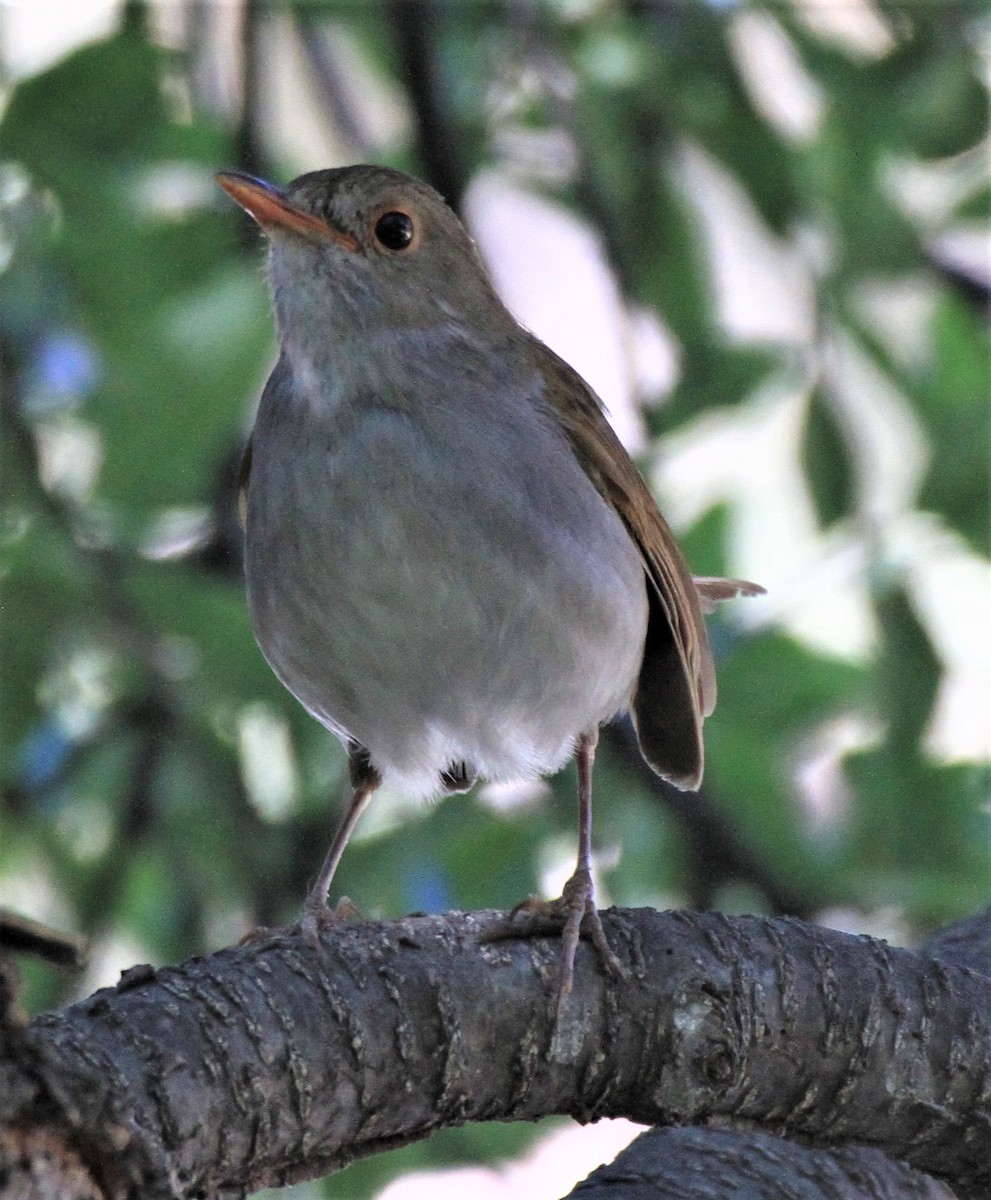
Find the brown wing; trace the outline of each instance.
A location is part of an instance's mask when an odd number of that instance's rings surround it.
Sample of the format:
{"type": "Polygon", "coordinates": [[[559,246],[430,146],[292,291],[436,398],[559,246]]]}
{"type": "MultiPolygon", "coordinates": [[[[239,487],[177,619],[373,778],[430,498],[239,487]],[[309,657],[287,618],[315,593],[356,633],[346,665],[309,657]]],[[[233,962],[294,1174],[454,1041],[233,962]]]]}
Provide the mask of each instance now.
{"type": "Polygon", "coordinates": [[[575,453],[600,494],[619,514],[640,552],[649,581],[649,616],[644,658],[631,709],[642,753],[650,766],[660,775],[682,789],[697,790],[703,774],[702,723],[716,703],[715,673],[696,585],[672,533],[658,509],[648,487],[606,419],[599,400],[579,375],[548,350],[543,371],[546,386],[543,398],[570,440],[575,453]]]}
{"type": "Polygon", "coordinates": [[[718,577],[704,577],[694,576],[693,581],[700,598],[701,609],[705,613],[710,613],[715,610],[716,603],[741,597],[752,597],[765,594],[767,590],[760,585],[749,581],[718,577]]]}

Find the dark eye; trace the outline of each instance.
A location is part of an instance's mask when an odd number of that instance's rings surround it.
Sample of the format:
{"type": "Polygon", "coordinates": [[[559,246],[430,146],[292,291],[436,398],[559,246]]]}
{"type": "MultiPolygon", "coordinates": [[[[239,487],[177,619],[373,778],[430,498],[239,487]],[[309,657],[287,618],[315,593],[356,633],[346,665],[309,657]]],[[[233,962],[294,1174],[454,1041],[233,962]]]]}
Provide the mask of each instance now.
{"type": "Polygon", "coordinates": [[[403,250],[410,245],[414,236],[414,226],[412,218],[407,213],[396,211],[389,211],[382,215],[376,223],[374,229],[375,235],[380,244],[389,249],[395,251],[403,250]]]}

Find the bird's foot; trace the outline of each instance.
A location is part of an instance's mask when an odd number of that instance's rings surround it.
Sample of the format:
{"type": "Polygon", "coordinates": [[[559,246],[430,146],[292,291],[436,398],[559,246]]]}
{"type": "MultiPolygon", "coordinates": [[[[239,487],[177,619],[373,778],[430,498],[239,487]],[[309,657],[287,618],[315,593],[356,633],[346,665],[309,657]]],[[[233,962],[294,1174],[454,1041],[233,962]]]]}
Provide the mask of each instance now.
{"type": "Polygon", "coordinates": [[[242,935],[237,944],[241,947],[248,947],[267,940],[275,935],[277,931],[271,927],[265,926],[255,926],[242,935]]]}
{"type": "Polygon", "coordinates": [[[349,897],[343,896],[332,909],[322,894],[317,892],[311,892],[306,898],[298,925],[306,940],[313,948],[320,949],[320,935],[328,929],[350,920],[363,920],[364,918],[358,906],[349,897]]]}
{"type": "Polygon", "coordinates": [[[594,892],[591,875],[587,868],[579,867],[566,883],[561,896],[555,900],[547,901],[531,896],[513,908],[507,919],[486,931],[480,940],[487,942],[559,933],[563,942],[557,993],[554,1008],[556,1022],[561,1022],[574,981],[574,962],[579,940],[583,935],[591,941],[604,967],[617,978],[626,978],[626,972],[610,946],[594,901],[594,892]]]}

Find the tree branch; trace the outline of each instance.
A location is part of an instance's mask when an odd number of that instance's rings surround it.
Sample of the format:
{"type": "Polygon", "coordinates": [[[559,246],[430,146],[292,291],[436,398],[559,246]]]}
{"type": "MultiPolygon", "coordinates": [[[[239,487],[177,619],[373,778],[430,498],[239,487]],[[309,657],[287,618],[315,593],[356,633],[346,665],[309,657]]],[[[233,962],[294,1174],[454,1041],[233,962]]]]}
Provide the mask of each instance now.
{"type": "Polygon", "coordinates": [[[131,970],[117,987],[31,1024],[25,1044],[35,1090],[30,1101],[0,1116],[0,1124],[47,1125],[77,1147],[110,1196],[175,1197],[249,1190],[329,1173],[360,1157],[420,1139],[439,1127],[475,1120],[531,1120],[554,1112],[585,1121],[620,1115],[651,1125],[704,1123],[783,1134],[823,1148],[862,1142],[961,1185],[991,1187],[987,1148],[991,1111],[991,981],[982,975],[874,941],[788,920],[612,909],[605,916],[606,931],[630,974],[625,982],[605,978],[588,946],[579,947],[576,990],[564,1024],[553,1040],[550,1015],[560,951],[556,938],[479,944],[502,914],[462,914],[335,926],[317,949],[292,928],[175,968],[131,970]]]}
{"type": "Polygon", "coordinates": [[[389,0],[386,11],[395,42],[399,75],[404,81],[415,122],[416,150],[424,178],[458,211],[467,179],[457,152],[459,142],[451,117],[450,108],[439,82],[436,55],[439,23],[454,10],[437,4],[435,0],[389,0]]]}
{"type": "Polygon", "coordinates": [[[976,914],[936,930],[923,944],[920,950],[934,958],[991,976],[991,907],[976,914]]]}
{"type": "Polygon", "coordinates": [[[348,142],[357,161],[371,161],[375,154],[375,148],[360,118],[360,109],[356,108],[341,77],[338,57],[326,39],[322,27],[324,22],[318,11],[304,6],[291,8],[290,14],[313,77],[320,103],[339,134],[348,142]]]}
{"type": "Polygon", "coordinates": [[[570,1193],[566,1200],[715,1200],[746,1196],[787,1196],[789,1200],[957,1200],[956,1194],[944,1184],[902,1163],[893,1162],[878,1150],[862,1146],[846,1146],[831,1150],[818,1150],[763,1133],[691,1128],[652,1129],[641,1135],[610,1164],[596,1170],[570,1193]]]}

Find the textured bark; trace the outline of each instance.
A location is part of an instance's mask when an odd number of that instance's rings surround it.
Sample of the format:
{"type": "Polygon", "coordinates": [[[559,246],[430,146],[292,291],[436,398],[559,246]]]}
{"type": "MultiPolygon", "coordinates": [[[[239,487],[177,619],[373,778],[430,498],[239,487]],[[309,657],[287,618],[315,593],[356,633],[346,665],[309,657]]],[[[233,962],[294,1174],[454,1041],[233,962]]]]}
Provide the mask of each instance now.
{"type": "Polygon", "coordinates": [[[944,962],[968,968],[986,975],[991,975],[991,907],[977,914],[935,931],[920,947],[920,951],[944,962]]]}
{"type": "Polygon", "coordinates": [[[451,915],[337,926],[317,950],[293,929],[174,968],[131,970],[117,987],[32,1022],[24,1042],[35,1090],[5,1121],[50,1129],[72,1143],[112,1197],[228,1195],[331,1172],[354,1158],[426,1137],[433,1129],[470,1120],[523,1119],[564,1112],[581,1121],[619,1114],[650,1125],[711,1124],[776,1133],[822,1148],[864,1143],[977,1194],[991,1187],[991,980],[965,968],[795,921],[643,910],[603,913],[608,936],[630,973],[626,982],[606,978],[587,945],[578,950],[576,989],[564,1027],[552,1038],[550,1014],[560,947],[553,938],[479,944],[500,914],[451,915]]]}
{"type": "Polygon", "coordinates": [[[609,1165],[598,1169],[568,1195],[575,1200],[717,1200],[722,1197],[756,1198],[773,1196],[796,1200],[956,1200],[948,1186],[884,1155],[881,1151],[856,1145],[829,1151],[813,1149],[769,1135],[693,1128],[651,1130],[640,1136],[609,1165]]]}

